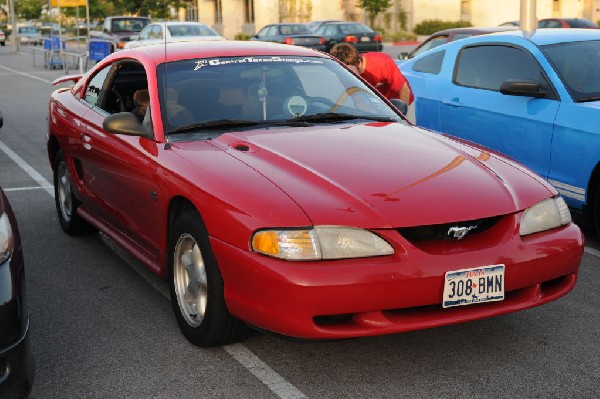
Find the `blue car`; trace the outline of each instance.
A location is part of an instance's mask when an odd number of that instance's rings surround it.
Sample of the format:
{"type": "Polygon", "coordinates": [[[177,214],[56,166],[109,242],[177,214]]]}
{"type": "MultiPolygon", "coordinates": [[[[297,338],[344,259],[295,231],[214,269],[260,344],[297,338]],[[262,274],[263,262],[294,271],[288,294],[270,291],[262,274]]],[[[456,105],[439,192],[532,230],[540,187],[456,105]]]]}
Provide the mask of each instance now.
{"type": "Polygon", "coordinates": [[[417,125],[481,144],[505,154],[522,163],[546,179],[556,187],[573,210],[583,212],[600,232],[600,30],[580,29],[543,29],[533,32],[513,31],[473,37],[449,43],[422,54],[399,65],[402,72],[408,80],[415,95],[415,117],[417,125]]]}

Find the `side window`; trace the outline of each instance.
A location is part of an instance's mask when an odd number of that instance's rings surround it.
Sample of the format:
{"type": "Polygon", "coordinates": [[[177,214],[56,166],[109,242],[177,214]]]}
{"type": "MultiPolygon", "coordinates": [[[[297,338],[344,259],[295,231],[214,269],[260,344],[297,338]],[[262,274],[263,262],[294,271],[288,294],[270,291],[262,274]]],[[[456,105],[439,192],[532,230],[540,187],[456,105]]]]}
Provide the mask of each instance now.
{"type": "Polygon", "coordinates": [[[326,27],[323,34],[325,35],[323,36],[329,36],[327,37],[333,36],[336,34],[337,28],[336,26],[326,26],[326,27]]]}
{"type": "Polygon", "coordinates": [[[548,89],[549,85],[537,61],[528,52],[514,47],[495,45],[468,47],[461,50],[455,68],[454,83],[464,86],[499,91],[502,82],[509,79],[528,80],[534,80],[542,83],[542,86],[548,89]]]}
{"type": "Polygon", "coordinates": [[[432,54],[427,55],[422,58],[414,63],[413,68],[414,71],[427,73],[434,74],[438,74],[440,73],[445,54],[445,51],[437,51],[432,54]]]}
{"type": "Polygon", "coordinates": [[[99,99],[102,92],[105,81],[111,66],[107,66],[95,75],[90,81],[85,91],[85,101],[93,105],[97,105],[99,99]]]}

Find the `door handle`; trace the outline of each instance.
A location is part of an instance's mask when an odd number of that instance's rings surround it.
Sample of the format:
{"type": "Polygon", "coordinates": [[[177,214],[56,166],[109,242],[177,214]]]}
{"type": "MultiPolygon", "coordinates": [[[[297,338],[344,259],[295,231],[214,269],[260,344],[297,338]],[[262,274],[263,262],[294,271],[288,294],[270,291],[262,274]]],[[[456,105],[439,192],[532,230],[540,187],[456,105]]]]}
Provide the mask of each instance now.
{"type": "Polygon", "coordinates": [[[442,100],[442,104],[447,106],[456,107],[461,107],[462,105],[459,98],[456,97],[451,99],[446,100],[442,100]]]}

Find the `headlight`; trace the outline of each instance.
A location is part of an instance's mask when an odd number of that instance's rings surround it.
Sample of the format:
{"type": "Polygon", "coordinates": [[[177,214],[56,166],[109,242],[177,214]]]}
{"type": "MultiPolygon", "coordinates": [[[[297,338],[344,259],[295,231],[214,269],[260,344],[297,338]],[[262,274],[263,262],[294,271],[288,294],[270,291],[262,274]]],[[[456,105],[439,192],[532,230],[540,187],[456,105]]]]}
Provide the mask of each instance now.
{"type": "Polygon", "coordinates": [[[13,234],[12,230],[7,214],[3,213],[0,217],[0,264],[2,263],[11,256],[13,249],[13,234]]]}
{"type": "Polygon", "coordinates": [[[556,228],[571,222],[571,214],[563,198],[559,196],[546,199],[527,209],[524,213],[521,221],[520,230],[520,235],[523,236],[556,228]]]}
{"type": "Polygon", "coordinates": [[[252,249],[258,253],[288,260],[315,260],[355,258],[389,255],[395,253],[390,244],[378,236],[366,230],[356,228],[337,226],[317,226],[312,229],[294,230],[265,230],[255,233],[251,241],[252,249]]]}

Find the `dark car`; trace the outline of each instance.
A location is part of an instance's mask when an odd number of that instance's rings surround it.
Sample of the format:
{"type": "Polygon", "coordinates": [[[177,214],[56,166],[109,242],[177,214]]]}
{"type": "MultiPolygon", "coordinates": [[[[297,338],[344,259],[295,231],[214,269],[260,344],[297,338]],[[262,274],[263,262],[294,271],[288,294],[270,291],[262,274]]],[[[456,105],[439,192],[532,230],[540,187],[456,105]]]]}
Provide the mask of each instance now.
{"type": "Polygon", "coordinates": [[[540,28],[574,28],[593,29],[597,29],[600,27],[592,21],[582,18],[549,18],[547,19],[543,19],[539,21],[538,26],[540,28]]]}
{"type": "Polygon", "coordinates": [[[334,20],[318,20],[314,21],[311,21],[306,23],[306,24],[312,31],[316,32],[320,26],[326,23],[335,22],[342,22],[344,21],[334,20]]]}
{"type": "MultiPolygon", "coordinates": [[[[14,213],[2,189],[0,187],[0,397],[4,399],[27,397],[32,387],[34,379],[34,363],[29,332],[29,314],[26,307],[24,264],[19,233],[14,213]]],[[[4,122],[0,111],[0,128],[4,122]]]]}
{"type": "Polygon", "coordinates": [[[325,51],[325,39],[311,30],[307,25],[298,23],[280,23],[276,24],[271,24],[264,27],[255,35],[250,39],[255,40],[302,46],[311,48],[322,51],[325,51]]]}
{"type": "Polygon", "coordinates": [[[403,52],[398,55],[398,59],[403,60],[410,59],[426,51],[437,47],[446,43],[465,38],[479,35],[505,31],[510,30],[516,30],[515,26],[510,26],[505,25],[501,26],[495,27],[471,28],[453,28],[440,31],[435,33],[430,36],[422,43],[410,52],[403,52]]]}
{"type": "Polygon", "coordinates": [[[334,45],[340,43],[348,43],[354,46],[360,52],[378,52],[383,50],[382,38],[380,33],[374,31],[369,27],[361,23],[353,22],[328,22],[323,24],[314,32],[325,37],[326,51],[329,52],[334,45]]]}

